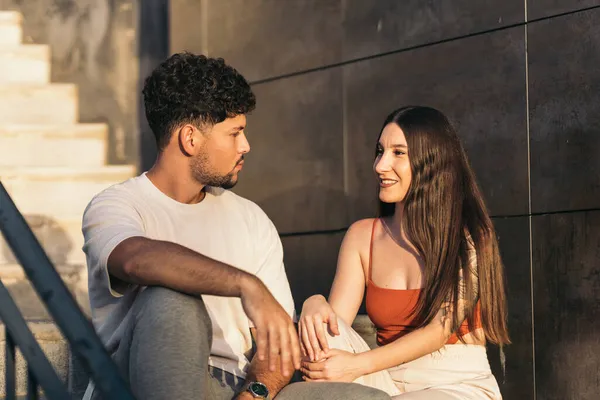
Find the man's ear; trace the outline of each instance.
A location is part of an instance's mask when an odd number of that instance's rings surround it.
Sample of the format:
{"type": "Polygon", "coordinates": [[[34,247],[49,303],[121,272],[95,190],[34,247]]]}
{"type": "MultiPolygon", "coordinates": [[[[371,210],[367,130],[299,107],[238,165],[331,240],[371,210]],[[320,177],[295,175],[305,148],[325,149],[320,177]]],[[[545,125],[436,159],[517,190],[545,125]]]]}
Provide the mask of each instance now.
{"type": "Polygon", "coordinates": [[[190,124],[185,124],[178,129],[176,133],[181,151],[188,156],[192,156],[196,155],[202,146],[204,140],[204,136],[197,128],[190,124]]]}

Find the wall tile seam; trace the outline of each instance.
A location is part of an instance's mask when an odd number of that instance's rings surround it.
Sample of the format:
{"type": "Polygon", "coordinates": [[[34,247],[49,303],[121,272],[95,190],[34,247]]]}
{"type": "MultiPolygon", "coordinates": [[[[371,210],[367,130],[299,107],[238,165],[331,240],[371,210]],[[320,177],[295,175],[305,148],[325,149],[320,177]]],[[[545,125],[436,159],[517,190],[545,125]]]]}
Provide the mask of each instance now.
{"type": "Polygon", "coordinates": [[[585,12],[600,8],[600,4],[584,8],[546,16],[511,24],[496,28],[479,31],[467,34],[406,47],[385,52],[367,56],[355,58],[321,66],[260,79],[250,82],[250,86],[259,85],[307,74],[337,68],[356,63],[375,59],[410,51],[446,43],[453,42],[465,39],[502,31],[556,18],[562,17],[585,12]]]}
{"type": "MultiPolygon", "coordinates": [[[[595,212],[599,212],[600,208],[590,208],[588,209],[564,210],[547,212],[513,215],[489,215],[492,220],[508,219],[525,218],[531,218],[555,215],[565,215],[581,213],[595,212]]],[[[321,235],[333,235],[346,232],[349,227],[343,227],[341,228],[325,230],[305,231],[283,232],[279,232],[280,238],[321,235]]]]}

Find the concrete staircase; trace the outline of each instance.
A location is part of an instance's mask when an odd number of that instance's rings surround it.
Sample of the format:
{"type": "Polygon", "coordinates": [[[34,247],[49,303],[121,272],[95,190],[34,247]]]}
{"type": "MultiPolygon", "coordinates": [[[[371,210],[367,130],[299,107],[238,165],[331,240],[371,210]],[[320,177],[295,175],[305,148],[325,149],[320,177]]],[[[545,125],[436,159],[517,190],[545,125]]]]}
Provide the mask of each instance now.
{"type": "MultiPolygon", "coordinates": [[[[0,179],[31,227],[82,308],[89,315],[87,292],[87,274],[82,246],[81,219],[85,207],[94,195],[109,186],[132,177],[136,173],[135,166],[106,166],[107,128],[104,124],[78,124],[78,91],[74,84],[50,83],[50,49],[47,45],[22,44],[22,17],[18,12],[0,11],[0,179]]],[[[69,372],[69,347],[29,283],[0,234],[0,278],[10,291],[39,342],[62,379],[67,383],[69,372]]],[[[24,395],[26,390],[26,367],[19,355],[18,370],[18,396],[24,395]]],[[[0,332],[0,398],[4,396],[4,328],[0,332]]]]}

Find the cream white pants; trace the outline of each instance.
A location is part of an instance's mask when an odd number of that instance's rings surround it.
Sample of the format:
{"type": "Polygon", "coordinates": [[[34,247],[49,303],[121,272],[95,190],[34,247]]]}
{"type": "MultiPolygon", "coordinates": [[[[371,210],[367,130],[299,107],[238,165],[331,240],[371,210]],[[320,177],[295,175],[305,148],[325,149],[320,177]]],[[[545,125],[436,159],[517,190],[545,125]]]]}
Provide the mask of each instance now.
{"type": "MultiPolygon", "coordinates": [[[[489,399],[498,400],[502,398],[497,382],[491,371],[489,364],[485,347],[477,345],[454,344],[445,346],[440,350],[410,362],[382,371],[360,377],[354,382],[382,390],[389,394],[393,399],[412,400],[472,400],[489,399]]],[[[338,318],[340,336],[328,336],[329,347],[355,353],[370,351],[369,347],[359,334],[338,318]]]]}

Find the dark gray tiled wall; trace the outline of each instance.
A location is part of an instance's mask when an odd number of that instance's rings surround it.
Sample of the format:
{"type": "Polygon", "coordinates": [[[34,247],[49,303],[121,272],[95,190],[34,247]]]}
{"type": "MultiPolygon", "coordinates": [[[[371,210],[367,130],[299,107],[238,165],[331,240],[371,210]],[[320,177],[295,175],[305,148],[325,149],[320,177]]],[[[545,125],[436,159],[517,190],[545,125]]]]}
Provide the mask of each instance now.
{"type": "Polygon", "coordinates": [[[518,27],[350,64],[344,67],[344,81],[346,96],[345,120],[348,154],[347,170],[351,220],[373,215],[376,206],[375,185],[372,165],[376,140],[386,115],[396,108],[409,104],[428,105],[439,109],[450,117],[456,124],[492,214],[497,215],[526,214],[528,209],[526,103],[524,28],[518,27]]]}
{"type": "Polygon", "coordinates": [[[359,58],[498,28],[524,21],[525,14],[522,0],[487,0],[476,2],[468,0],[437,0],[432,2],[383,0],[377,1],[347,0],[313,0],[291,1],[267,0],[233,0],[221,1],[199,0],[172,0],[172,23],[194,28],[173,30],[172,45],[174,51],[187,50],[222,57],[235,66],[251,81],[255,81],[307,70],[359,58]]]}
{"type": "Polygon", "coordinates": [[[600,206],[600,70],[600,8],[593,10],[528,24],[530,129],[531,145],[531,191],[533,212],[541,212],[596,208],[600,206]]]}
{"type": "Polygon", "coordinates": [[[508,325],[512,344],[504,347],[505,362],[503,371],[501,360],[500,349],[493,345],[488,345],[488,355],[493,372],[497,379],[504,399],[532,399],[534,390],[533,379],[534,370],[532,356],[533,352],[531,280],[530,247],[529,234],[530,236],[529,217],[514,217],[512,218],[494,218],[494,223],[499,243],[502,260],[504,264],[507,284],[507,303],[509,312],[508,325]]]}
{"type": "Polygon", "coordinates": [[[437,0],[433,1],[411,0],[382,0],[378,1],[346,0],[344,12],[344,45],[343,58],[349,60],[374,55],[493,29],[524,21],[524,9],[522,0],[437,0]]]}
{"type": "Polygon", "coordinates": [[[600,0],[526,0],[528,8],[528,20],[530,21],[535,19],[554,16],[563,13],[565,13],[583,9],[589,7],[600,6],[600,0]]]}
{"type": "Polygon", "coordinates": [[[204,0],[169,0],[169,17],[170,33],[169,37],[170,51],[172,53],[187,51],[200,54],[206,54],[206,18],[204,4],[204,0]]]}
{"type": "Polygon", "coordinates": [[[537,395],[539,399],[549,400],[580,399],[596,399],[600,390],[600,359],[597,352],[600,347],[600,282],[600,211],[536,216],[532,219],[533,237],[533,253],[535,348],[537,395]]]}
{"type": "Polygon", "coordinates": [[[244,0],[210,1],[205,0],[206,19],[207,51],[209,55],[223,57],[240,71],[248,80],[253,81],[319,67],[341,61],[342,25],[342,2],[338,0],[314,0],[292,1],[266,0],[244,0]]]}
{"type": "Polygon", "coordinates": [[[304,300],[315,294],[321,294],[327,297],[335,274],[338,254],[345,232],[337,233],[327,233],[312,235],[286,236],[282,238],[284,253],[284,261],[289,279],[292,284],[292,292],[299,315],[304,300]]]}
{"type": "Polygon", "coordinates": [[[342,71],[338,69],[329,69],[254,86],[258,107],[248,119],[247,134],[251,147],[236,192],[257,202],[273,220],[280,232],[300,232],[346,228],[348,221],[345,206],[342,111],[342,71]]]}

